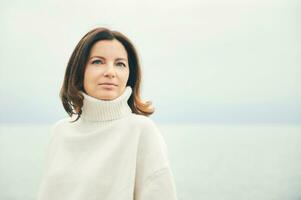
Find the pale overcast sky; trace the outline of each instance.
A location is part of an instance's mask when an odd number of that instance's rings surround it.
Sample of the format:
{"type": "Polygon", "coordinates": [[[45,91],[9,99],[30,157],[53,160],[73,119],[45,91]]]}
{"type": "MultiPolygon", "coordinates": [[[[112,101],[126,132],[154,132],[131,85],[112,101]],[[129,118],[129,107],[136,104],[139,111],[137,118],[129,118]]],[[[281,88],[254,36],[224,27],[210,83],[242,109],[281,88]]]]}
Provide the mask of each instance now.
{"type": "Polygon", "coordinates": [[[98,26],[103,26],[120,31],[129,37],[136,46],[141,59],[143,75],[142,90],[142,99],[153,101],[156,111],[152,118],[161,123],[250,123],[301,124],[301,81],[300,77],[301,51],[301,3],[297,0],[231,0],[225,1],[217,0],[195,1],[189,0],[147,1],[143,0],[103,1],[96,0],[78,1],[55,1],[51,0],[41,1],[34,0],[20,1],[5,1],[0,3],[0,39],[1,43],[0,52],[0,74],[1,114],[0,123],[52,123],[67,116],[59,99],[59,93],[67,62],[76,44],[85,33],[98,26]]]}

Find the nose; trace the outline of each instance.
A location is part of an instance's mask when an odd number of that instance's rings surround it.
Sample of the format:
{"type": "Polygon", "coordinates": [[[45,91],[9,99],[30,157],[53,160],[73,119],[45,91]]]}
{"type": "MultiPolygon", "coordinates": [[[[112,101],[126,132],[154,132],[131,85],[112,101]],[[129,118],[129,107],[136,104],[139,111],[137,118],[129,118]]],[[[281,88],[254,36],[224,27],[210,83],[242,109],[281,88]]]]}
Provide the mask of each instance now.
{"type": "Polygon", "coordinates": [[[104,76],[108,77],[112,77],[110,78],[115,77],[115,73],[114,66],[112,65],[107,65],[104,73],[104,76]]]}

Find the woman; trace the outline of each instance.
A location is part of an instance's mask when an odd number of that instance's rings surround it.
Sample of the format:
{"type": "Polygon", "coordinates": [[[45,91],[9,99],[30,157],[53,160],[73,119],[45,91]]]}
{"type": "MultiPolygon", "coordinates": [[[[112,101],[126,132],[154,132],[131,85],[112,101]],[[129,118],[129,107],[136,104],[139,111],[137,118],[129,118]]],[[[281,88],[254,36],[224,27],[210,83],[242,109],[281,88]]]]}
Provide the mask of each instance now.
{"type": "Polygon", "coordinates": [[[143,102],[140,97],[141,71],[137,53],[133,45],[127,37],[119,32],[100,27],[90,31],[80,40],[72,54],[68,63],[63,84],[60,93],[62,103],[69,117],[60,120],[51,127],[51,138],[47,148],[43,173],[38,195],[38,200],[162,200],[173,200],[177,199],[175,183],[168,159],[168,154],[165,141],[160,131],[152,120],[148,116],[154,112],[151,102],[143,102]],[[77,119],[70,120],[75,114],[77,119]]]}

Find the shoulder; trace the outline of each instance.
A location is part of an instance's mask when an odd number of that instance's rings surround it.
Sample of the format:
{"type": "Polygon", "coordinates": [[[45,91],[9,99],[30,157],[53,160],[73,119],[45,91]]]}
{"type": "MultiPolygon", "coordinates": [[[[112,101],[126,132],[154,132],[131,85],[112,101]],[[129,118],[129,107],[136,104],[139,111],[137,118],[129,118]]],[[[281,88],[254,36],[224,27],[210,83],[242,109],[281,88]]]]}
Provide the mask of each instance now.
{"type": "Polygon", "coordinates": [[[67,124],[67,122],[68,124],[71,118],[69,117],[65,117],[67,118],[63,118],[53,123],[51,126],[52,129],[55,129],[59,127],[67,124]]]}
{"type": "Polygon", "coordinates": [[[137,114],[133,114],[131,119],[133,123],[137,125],[144,130],[152,130],[157,129],[157,126],[154,120],[149,117],[142,115],[137,114]]]}
{"type": "Polygon", "coordinates": [[[132,118],[134,122],[139,124],[143,126],[151,126],[155,125],[155,123],[152,118],[149,117],[144,115],[141,115],[133,113],[132,118]]]}
{"type": "Polygon", "coordinates": [[[155,170],[155,169],[159,169],[163,166],[166,166],[166,163],[168,163],[168,155],[167,144],[166,144],[164,135],[153,119],[150,118],[146,116],[136,116],[137,120],[141,123],[142,128],[140,134],[138,148],[138,156],[137,161],[145,163],[145,162],[149,163],[147,165],[155,170]],[[155,166],[150,166],[150,165],[154,165],[155,166]]]}
{"type": "Polygon", "coordinates": [[[135,114],[134,118],[135,123],[138,124],[141,131],[140,138],[140,142],[144,143],[148,143],[150,145],[164,143],[164,136],[161,131],[160,129],[154,120],[148,117],[143,115],[139,115],[135,114]]]}
{"type": "Polygon", "coordinates": [[[56,132],[59,132],[57,131],[65,127],[69,126],[71,119],[70,117],[66,117],[61,119],[60,119],[51,124],[50,131],[51,131],[51,135],[55,135],[56,132]]]}

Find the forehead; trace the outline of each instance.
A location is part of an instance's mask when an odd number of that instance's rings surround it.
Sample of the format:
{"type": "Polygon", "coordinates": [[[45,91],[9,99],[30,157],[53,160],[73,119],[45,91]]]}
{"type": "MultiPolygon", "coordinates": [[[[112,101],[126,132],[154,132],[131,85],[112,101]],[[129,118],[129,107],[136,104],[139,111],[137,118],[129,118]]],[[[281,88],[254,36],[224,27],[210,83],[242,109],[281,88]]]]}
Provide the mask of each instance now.
{"type": "Polygon", "coordinates": [[[113,40],[105,40],[97,41],[92,47],[90,51],[90,58],[97,56],[108,58],[127,58],[127,52],[122,43],[115,39],[113,40]]]}

